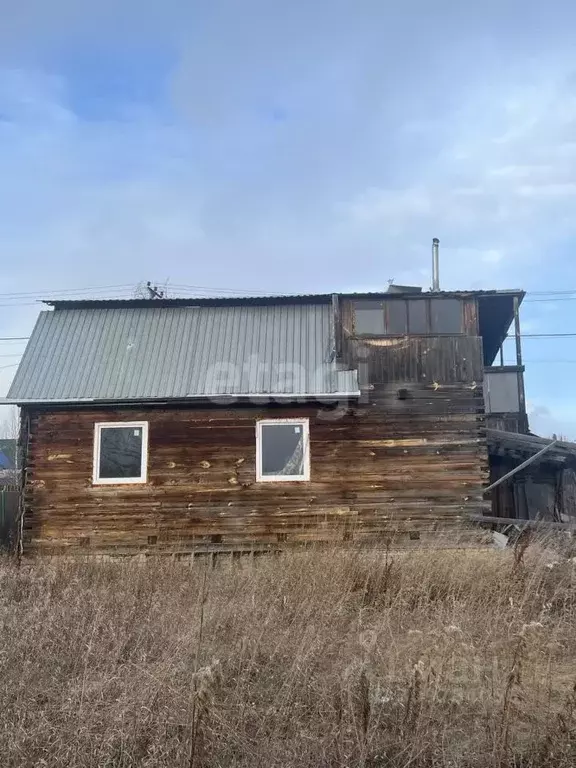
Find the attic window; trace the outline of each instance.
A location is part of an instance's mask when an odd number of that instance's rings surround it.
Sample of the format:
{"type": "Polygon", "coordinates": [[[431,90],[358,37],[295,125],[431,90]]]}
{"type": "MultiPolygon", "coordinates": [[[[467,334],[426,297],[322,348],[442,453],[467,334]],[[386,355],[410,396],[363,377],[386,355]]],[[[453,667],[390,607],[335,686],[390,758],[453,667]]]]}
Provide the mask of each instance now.
{"type": "Polygon", "coordinates": [[[463,309],[461,300],[446,297],[431,299],[421,297],[410,299],[392,297],[383,301],[354,301],[354,335],[359,336],[391,336],[458,335],[463,331],[463,309]]]}
{"type": "Polygon", "coordinates": [[[459,334],[462,330],[462,305],[460,301],[456,299],[445,298],[431,300],[431,330],[433,334],[459,334]]]}
{"type": "Polygon", "coordinates": [[[308,481],[310,477],[309,432],[309,419],[276,419],[259,421],[256,425],[257,481],[264,482],[308,481]]]}
{"type": "Polygon", "coordinates": [[[357,335],[383,335],[385,332],[385,328],[383,307],[380,302],[368,301],[364,302],[358,300],[355,304],[355,330],[357,335]]]}
{"type": "Polygon", "coordinates": [[[389,300],[386,306],[386,331],[388,335],[405,335],[408,329],[407,316],[407,302],[403,300],[389,300]]]}
{"type": "Polygon", "coordinates": [[[93,484],[123,484],[146,483],[147,479],[148,422],[111,422],[95,424],[93,484]]]}
{"type": "Polygon", "coordinates": [[[427,310],[427,306],[428,302],[424,299],[416,299],[407,301],[408,305],[409,333],[415,335],[424,335],[428,333],[427,310]]]}

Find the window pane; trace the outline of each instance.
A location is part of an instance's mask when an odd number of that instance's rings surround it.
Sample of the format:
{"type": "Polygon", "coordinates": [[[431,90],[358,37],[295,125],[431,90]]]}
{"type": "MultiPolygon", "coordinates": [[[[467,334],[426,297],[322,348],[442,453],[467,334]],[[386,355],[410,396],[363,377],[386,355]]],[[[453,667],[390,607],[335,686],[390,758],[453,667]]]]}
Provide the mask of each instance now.
{"type": "Polygon", "coordinates": [[[355,334],[360,335],[364,334],[381,335],[385,334],[384,321],[384,315],[381,303],[377,302],[355,302],[355,334]]]}
{"type": "Polygon", "coordinates": [[[141,478],[143,431],[141,427],[100,428],[100,455],[99,478],[141,478]]]}
{"type": "Polygon", "coordinates": [[[261,442],[260,447],[261,453],[262,475],[267,476],[283,475],[288,476],[296,475],[297,476],[304,475],[304,426],[300,424],[279,424],[275,425],[261,425],[261,442]]]}
{"type": "Polygon", "coordinates": [[[407,305],[405,300],[391,300],[387,302],[387,334],[398,334],[402,335],[407,333],[407,305]]]}
{"type": "Polygon", "coordinates": [[[427,304],[427,300],[411,300],[408,302],[409,322],[409,334],[424,334],[428,333],[427,314],[426,310],[427,304]]]}
{"type": "Polygon", "coordinates": [[[462,311],[461,302],[457,299],[433,299],[431,302],[431,311],[432,333],[448,334],[452,333],[457,334],[462,332],[462,311]]]}

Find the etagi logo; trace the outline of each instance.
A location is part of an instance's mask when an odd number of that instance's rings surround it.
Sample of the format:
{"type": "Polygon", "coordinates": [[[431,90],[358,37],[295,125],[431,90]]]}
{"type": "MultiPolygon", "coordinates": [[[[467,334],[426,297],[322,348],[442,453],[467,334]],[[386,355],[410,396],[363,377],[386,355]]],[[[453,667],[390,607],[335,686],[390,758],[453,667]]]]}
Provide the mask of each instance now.
{"type": "MultiPolygon", "coordinates": [[[[207,399],[215,404],[233,405],[243,403],[258,405],[281,402],[296,404],[310,403],[316,396],[323,406],[319,411],[319,416],[331,420],[341,418],[348,410],[350,401],[356,393],[343,390],[342,381],[350,380],[355,377],[346,377],[346,371],[339,370],[335,364],[326,362],[313,368],[307,366],[301,362],[291,362],[281,361],[274,363],[262,360],[259,355],[253,354],[237,363],[228,361],[210,363],[206,370],[202,388],[206,393],[207,399]]],[[[367,392],[361,397],[366,398],[367,392]]],[[[346,389],[352,388],[347,384],[346,389]]]]}

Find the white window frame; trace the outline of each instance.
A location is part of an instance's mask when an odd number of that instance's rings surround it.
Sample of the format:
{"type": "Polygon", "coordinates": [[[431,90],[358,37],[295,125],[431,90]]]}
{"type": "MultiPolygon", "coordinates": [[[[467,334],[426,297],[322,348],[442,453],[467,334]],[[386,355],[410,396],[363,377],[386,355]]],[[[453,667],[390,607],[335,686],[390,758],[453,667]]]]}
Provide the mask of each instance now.
{"type": "Polygon", "coordinates": [[[95,422],[93,464],[93,485],[142,484],[147,483],[148,449],[148,431],[149,423],[140,421],[126,422],[117,421],[113,422],[95,422]],[[142,444],[141,467],[140,477],[136,478],[128,478],[124,477],[116,478],[99,478],[100,463],[101,433],[103,429],[109,429],[111,428],[130,428],[142,430],[142,444]]]}
{"type": "Polygon", "coordinates": [[[256,422],[256,476],[257,482],[306,482],[310,480],[310,451],[309,428],[309,418],[293,418],[283,419],[270,419],[260,420],[256,422]],[[263,445],[262,434],[262,430],[264,426],[287,425],[292,424],[296,426],[301,426],[303,430],[304,449],[303,454],[304,474],[300,475],[263,475],[262,468],[262,455],[261,450],[263,445]]]}

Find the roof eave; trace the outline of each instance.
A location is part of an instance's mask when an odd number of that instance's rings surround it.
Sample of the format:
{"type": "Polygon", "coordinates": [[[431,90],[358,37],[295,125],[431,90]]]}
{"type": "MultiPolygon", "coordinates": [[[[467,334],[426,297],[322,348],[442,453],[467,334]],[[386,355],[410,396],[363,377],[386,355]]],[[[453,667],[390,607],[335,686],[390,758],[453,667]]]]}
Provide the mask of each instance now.
{"type": "Polygon", "coordinates": [[[249,296],[182,297],[153,299],[138,298],[134,299],[46,299],[41,302],[56,310],[77,309],[107,309],[131,307],[136,308],[148,308],[152,309],[186,307],[215,307],[236,305],[255,306],[327,304],[332,302],[332,294],[311,294],[305,295],[249,296]]]}
{"type": "MultiPolygon", "coordinates": [[[[511,454],[517,454],[528,457],[535,454],[544,447],[553,443],[552,439],[532,434],[517,433],[501,430],[487,429],[486,434],[489,451],[492,455],[504,456],[511,454]]],[[[563,441],[556,441],[544,461],[564,462],[568,460],[576,461],[576,443],[563,441]]]]}
{"type": "Polygon", "coordinates": [[[234,405],[236,401],[243,403],[247,402],[257,404],[275,402],[332,402],[347,399],[358,399],[361,395],[360,390],[320,393],[277,393],[209,394],[194,395],[180,398],[167,398],[163,397],[145,398],[104,399],[98,398],[25,399],[19,398],[8,398],[0,399],[0,405],[19,406],[72,405],[118,406],[143,404],[158,405],[200,403],[234,405]]]}
{"type": "MultiPolygon", "coordinates": [[[[152,299],[141,298],[129,299],[46,299],[41,302],[56,310],[65,309],[109,309],[117,307],[151,308],[219,306],[241,305],[254,306],[322,304],[331,303],[334,295],[345,300],[380,299],[399,298],[415,295],[411,292],[401,293],[383,291],[381,292],[337,292],[313,294],[288,295],[247,296],[183,297],[152,299]]],[[[503,290],[461,290],[433,292],[429,291],[418,293],[420,297],[434,297],[455,298],[501,296],[518,296],[521,303],[526,293],[519,289],[505,289],[503,290]]]]}

